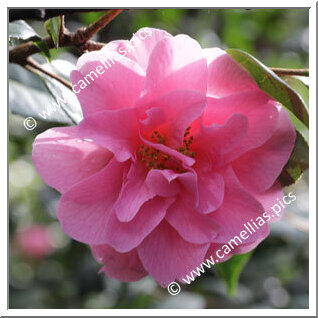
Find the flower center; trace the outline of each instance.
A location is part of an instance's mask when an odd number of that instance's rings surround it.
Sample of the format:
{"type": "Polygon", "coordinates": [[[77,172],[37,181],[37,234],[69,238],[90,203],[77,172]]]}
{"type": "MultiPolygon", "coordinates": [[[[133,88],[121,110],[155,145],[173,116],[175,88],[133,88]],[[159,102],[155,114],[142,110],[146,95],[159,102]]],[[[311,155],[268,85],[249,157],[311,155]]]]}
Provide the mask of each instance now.
{"type": "MultiPolygon", "coordinates": [[[[169,155],[160,150],[156,149],[152,147],[141,144],[141,145],[137,152],[141,162],[145,164],[149,169],[159,169],[161,170],[166,169],[170,169],[176,172],[180,173],[187,172],[181,165],[179,161],[173,158],[169,155]]],[[[195,158],[195,152],[190,149],[192,143],[194,138],[190,134],[191,127],[187,127],[185,134],[184,132],[183,146],[178,147],[176,150],[184,155],[195,158]]],[[[151,136],[152,142],[165,145],[166,144],[166,140],[158,131],[154,131],[151,136]]]]}

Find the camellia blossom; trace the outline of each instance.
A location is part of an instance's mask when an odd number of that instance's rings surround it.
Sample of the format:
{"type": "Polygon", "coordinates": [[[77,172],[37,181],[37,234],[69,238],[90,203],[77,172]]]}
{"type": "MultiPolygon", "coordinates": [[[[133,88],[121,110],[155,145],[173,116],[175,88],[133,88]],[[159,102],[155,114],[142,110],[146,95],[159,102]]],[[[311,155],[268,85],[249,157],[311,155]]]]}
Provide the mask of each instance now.
{"type": "MultiPolygon", "coordinates": [[[[72,82],[76,83],[106,58],[111,58],[117,62],[101,76],[77,95],[82,107],[84,118],[78,126],[49,129],[37,137],[34,143],[33,158],[37,170],[45,182],[62,193],[57,215],[64,231],[74,239],[90,245],[94,255],[103,265],[102,270],[111,278],[126,281],[136,281],[149,274],[163,287],[174,281],[179,281],[240,232],[244,223],[258,218],[284,194],[277,179],[290,156],[295,143],[295,131],[288,114],[280,105],[259,88],[253,78],[224,51],[217,48],[202,49],[195,40],[186,35],[173,36],[163,30],[147,28],[152,34],[132,51],[129,47],[129,41],[122,40],[110,42],[101,50],[83,54],[78,60],[77,69],[71,73],[72,82]],[[129,53],[124,57],[117,52],[121,47],[129,53]]],[[[266,221],[262,227],[223,259],[227,259],[234,253],[245,253],[256,247],[270,232],[266,221]]]]}
{"type": "Polygon", "coordinates": [[[25,256],[30,257],[28,258],[42,259],[53,253],[54,249],[53,245],[51,243],[48,226],[34,224],[33,225],[17,233],[14,238],[14,244],[17,250],[25,256]]]}

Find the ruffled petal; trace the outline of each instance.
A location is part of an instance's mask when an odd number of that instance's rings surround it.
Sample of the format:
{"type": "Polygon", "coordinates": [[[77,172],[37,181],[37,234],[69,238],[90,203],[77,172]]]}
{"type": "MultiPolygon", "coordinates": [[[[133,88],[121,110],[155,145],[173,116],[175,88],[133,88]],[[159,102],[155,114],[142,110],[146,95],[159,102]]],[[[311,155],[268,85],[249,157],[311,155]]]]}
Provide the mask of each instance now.
{"type": "Polygon", "coordinates": [[[278,221],[281,219],[285,211],[286,204],[284,200],[286,200],[286,202],[290,204],[291,200],[288,196],[284,196],[284,194],[281,186],[279,182],[277,180],[272,186],[271,188],[266,191],[262,193],[253,193],[253,195],[262,205],[267,214],[271,217],[268,221],[270,223],[278,221]]]}
{"type": "Polygon", "coordinates": [[[115,211],[119,221],[124,222],[128,222],[132,220],[138,212],[140,208],[145,202],[149,200],[155,196],[150,190],[145,182],[148,170],[147,168],[143,166],[138,162],[132,163],[125,182],[122,187],[119,197],[114,206],[115,211]]]}
{"type": "Polygon", "coordinates": [[[142,109],[146,109],[147,118],[141,122],[142,124],[141,129],[147,131],[151,134],[154,130],[158,130],[166,139],[169,146],[173,148],[179,147],[183,145],[183,140],[185,132],[189,125],[201,115],[206,105],[206,96],[198,92],[192,91],[177,90],[167,94],[151,102],[144,103],[142,99],[138,102],[139,112],[142,109]]]}
{"type": "Polygon", "coordinates": [[[246,116],[242,114],[235,114],[234,112],[224,124],[213,124],[208,127],[202,125],[199,133],[195,137],[192,149],[197,153],[196,158],[198,160],[198,164],[204,160],[202,156],[207,156],[212,161],[212,165],[216,168],[221,168],[225,162],[226,155],[233,151],[235,149],[243,142],[246,137],[248,129],[248,120],[246,116]]]}
{"type": "Polygon", "coordinates": [[[205,94],[207,87],[207,62],[202,50],[198,42],[185,35],[178,35],[172,38],[167,37],[158,42],[158,43],[152,51],[147,68],[145,88],[144,89],[142,95],[150,94],[152,99],[177,89],[199,91],[205,94]]]}
{"type": "Polygon", "coordinates": [[[147,236],[137,249],[141,261],[144,267],[147,271],[163,288],[173,281],[180,280],[198,266],[203,260],[207,250],[208,250],[209,244],[193,244],[186,241],[164,220],[151,234],[147,236]]]}
{"type": "Polygon", "coordinates": [[[79,183],[62,195],[58,208],[57,216],[61,224],[62,230],[74,239],[87,244],[103,244],[107,242],[105,229],[109,218],[109,214],[119,194],[121,188],[124,170],[127,168],[125,164],[118,162],[113,158],[108,165],[104,169],[79,183]]]}
{"type": "Polygon", "coordinates": [[[223,202],[224,194],[224,180],[221,174],[211,172],[207,174],[197,170],[198,178],[198,184],[199,204],[196,210],[200,213],[205,214],[210,213],[214,211],[220,207],[223,202]]]}
{"type": "Polygon", "coordinates": [[[238,178],[245,188],[250,191],[259,192],[263,192],[270,188],[278,177],[289,158],[293,149],[296,135],[294,127],[286,110],[280,108],[279,117],[275,131],[272,137],[260,147],[252,150],[243,155],[231,163],[238,178]]]}
{"type": "Polygon", "coordinates": [[[272,137],[277,125],[279,114],[277,107],[277,102],[273,101],[267,94],[259,90],[260,91],[252,91],[235,94],[220,99],[208,98],[208,103],[203,115],[203,121],[204,125],[209,125],[213,123],[224,124],[234,114],[247,116],[248,126],[246,137],[226,156],[228,163],[242,154],[250,150],[258,147],[265,143],[268,139],[272,137]]]}
{"type": "Polygon", "coordinates": [[[253,227],[253,223],[258,217],[263,215],[264,209],[262,205],[250,194],[243,189],[233,171],[231,167],[227,167],[223,172],[223,176],[225,183],[225,187],[224,200],[222,206],[217,210],[209,215],[210,217],[220,225],[220,230],[217,237],[214,239],[214,243],[227,243],[232,240],[232,244],[236,249],[236,245],[233,241],[234,238],[238,237],[239,238],[234,240],[239,244],[237,245],[252,243],[258,240],[264,239],[269,234],[269,227],[266,222],[258,229],[254,231],[245,239],[241,239],[240,236],[241,231],[247,231],[245,224],[248,226],[248,221],[253,227]]]}
{"type": "Polygon", "coordinates": [[[243,67],[242,67],[232,58],[224,51],[220,49],[216,48],[210,48],[208,49],[204,49],[204,53],[206,56],[208,63],[208,69],[207,92],[208,96],[217,97],[219,98],[239,92],[250,90],[257,90],[259,89],[255,81],[243,67]]]}
{"type": "Polygon", "coordinates": [[[106,227],[106,232],[107,244],[114,248],[117,251],[121,253],[127,252],[138,246],[146,236],[150,234],[162,220],[165,217],[167,208],[169,207],[174,200],[173,198],[165,199],[157,197],[144,203],[135,218],[128,222],[120,222],[117,217],[116,213],[112,212],[106,227]]]}
{"type": "Polygon", "coordinates": [[[138,143],[138,123],[136,111],[135,109],[121,109],[114,111],[105,111],[85,118],[79,125],[79,135],[83,138],[91,138],[98,144],[108,149],[113,152],[118,161],[126,161],[134,156],[138,143]]]}
{"type": "Polygon", "coordinates": [[[171,170],[167,169],[163,170],[153,169],[154,170],[150,170],[148,174],[146,179],[146,183],[148,187],[151,191],[157,195],[164,197],[172,197],[176,196],[179,192],[180,190],[180,186],[177,180],[179,174],[178,174],[171,170]]]}
{"type": "Polygon", "coordinates": [[[170,207],[167,212],[166,219],[171,226],[176,230],[182,238],[191,243],[199,244],[210,243],[217,236],[218,228],[219,228],[217,223],[207,216],[198,213],[195,208],[191,207],[181,198],[170,207]]]}
{"type": "Polygon", "coordinates": [[[107,245],[98,245],[91,247],[93,254],[97,261],[103,264],[103,266],[100,272],[105,272],[109,278],[118,280],[126,282],[130,282],[137,281],[148,275],[141,263],[136,250],[133,250],[127,253],[119,253],[107,245]]]}
{"type": "Polygon", "coordinates": [[[39,174],[47,184],[56,189],[61,193],[65,192],[77,183],[99,171],[106,166],[112,157],[112,153],[106,149],[99,146],[91,140],[80,139],[78,136],[78,127],[60,127],[50,129],[37,136],[33,144],[32,158],[35,166],[39,174]]]}
{"type": "Polygon", "coordinates": [[[71,76],[73,87],[76,91],[80,91],[77,95],[82,107],[84,117],[105,110],[111,110],[132,107],[139,97],[145,81],[145,73],[136,62],[115,52],[111,52],[105,47],[99,51],[96,51],[83,54],[79,59],[77,63],[77,67],[78,71],[74,71],[71,76]],[[92,96],[96,91],[100,94],[92,96]],[[98,87],[95,89],[88,89],[95,86],[98,87]]]}

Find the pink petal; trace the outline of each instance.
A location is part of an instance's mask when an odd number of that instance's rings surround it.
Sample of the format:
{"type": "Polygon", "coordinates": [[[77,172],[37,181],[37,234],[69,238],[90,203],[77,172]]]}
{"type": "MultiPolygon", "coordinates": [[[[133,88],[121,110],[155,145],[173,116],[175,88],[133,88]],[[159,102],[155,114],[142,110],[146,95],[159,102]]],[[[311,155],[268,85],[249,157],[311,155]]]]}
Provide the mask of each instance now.
{"type": "Polygon", "coordinates": [[[216,48],[212,48],[206,49],[204,51],[208,61],[208,96],[217,97],[222,97],[233,94],[239,92],[250,90],[258,89],[258,86],[254,80],[245,69],[244,69],[233,59],[224,51],[220,49],[216,48]]]}
{"type": "Polygon", "coordinates": [[[185,200],[190,204],[197,206],[198,204],[198,197],[197,176],[194,170],[190,168],[188,172],[176,173],[172,170],[167,169],[163,170],[154,169],[149,171],[148,176],[147,174],[146,182],[151,191],[157,195],[164,197],[174,197],[180,193],[185,200]]]}
{"type": "Polygon", "coordinates": [[[155,96],[159,96],[173,90],[181,89],[184,90],[194,90],[206,93],[207,69],[206,59],[200,46],[196,41],[185,35],[178,35],[172,38],[166,37],[159,42],[152,51],[149,60],[146,77],[146,82],[143,94],[144,95],[149,93],[155,96]]]}
{"type": "Polygon", "coordinates": [[[104,266],[102,267],[101,272],[105,272],[109,278],[127,282],[137,281],[146,276],[147,276],[147,273],[143,267],[139,259],[137,251],[133,250],[127,253],[119,253],[107,245],[98,245],[91,247],[94,256],[98,262],[103,263],[104,266]]]}
{"type": "MultiPolygon", "coordinates": [[[[211,257],[212,257],[215,263],[215,264],[226,261],[232,257],[232,254],[230,253],[226,254],[225,252],[224,254],[224,247],[222,250],[223,244],[215,243],[211,243],[205,257],[205,260],[210,260],[211,262],[211,257]]],[[[208,262],[207,264],[209,264],[208,262]]]]}
{"type": "MultiPolygon", "coordinates": [[[[221,227],[218,235],[214,240],[215,243],[227,243],[235,237],[240,235],[240,231],[247,230],[244,225],[248,222],[253,225],[251,221],[254,221],[263,214],[264,210],[263,206],[251,195],[243,189],[233,171],[231,167],[227,167],[223,173],[225,184],[224,200],[222,206],[217,210],[210,214],[211,219],[217,222],[221,227]]],[[[246,244],[254,242],[259,239],[263,239],[268,235],[269,227],[267,222],[256,231],[250,231],[252,232],[247,239],[241,239],[242,243],[239,244],[246,244]]]]}
{"type": "Polygon", "coordinates": [[[220,207],[223,202],[224,196],[224,182],[223,177],[219,174],[210,172],[206,174],[200,171],[197,171],[198,177],[198,182],[199,204],[196,209],[199,213],[206,214],[214,211],[220,207]]]}
{"type": "Polygon", "coordinates": [[[245,115],[248,120],[248,124],[247,135],[244,140],[237,145],[227,156],[227,161],[231,161],[251,149],[258,147],[267,141],[274,134],[278,120],[278,116],[277,103],[270,99],[268,95],[259,90],[260,91],[252,91],[231,95],[220,99],[208,98],[208,103],[203,116],[203,124],[208,125],[215,123],[222,124],[235,114],[245,115]]]}
{"type": "Polygon", "coordinates": [[[91,138],[98,144],[108,149],[113,152],[118,161],[125,161],[131,158],[135,153],[138,143],[138,126],[136,110],[134,109],[122,109],[114,111],[105,111],[85,118],[79,125],[79,135],[85,138],[91,138]]]}
{"type": "MultiPolygon", "coordinates": [[[[103,109],[100,108],[100,103],[85,104],[85,99],[79,98],[83,109],[84,117],[103,110],[112,110],[123,108],[132,107],[138,99],[145,82],[145,73],[137,63],[117,53],[111,52],[105,47],[99,51],[96,51],[83,54],[79,59],[77,63],[77,68],[80,73],[74,73],[72,76],[72,85],[76,84],[82,79],[88,86],[83,88],[81,94],[92,93],[93,90],[87,91],[89,86],[98,86],[99,95],[95,95],[95,99],[102,99],[104,104],[103,109]]],[[[80,89],[78,84],[77,91],[80,89]]]]}
{"type": "Polygon", "coordinates": [[[63,194],[74,185],[84,179],[104,168],[112,157],[112,153],[105,149],[100,147],[93,142],[88,140],[77,138],[78,127],[61,127],[59,128],[52,128],[37,136],[33,144],[33,149],[32,156],[34,164],[39,174],[48,185],[55,188],[63,194]]]}
{"type": "MultiPolygon", "coordinates": [[[[284,194],[281,186],[279,182],[277,180],[268,190],[262,193],[253,193],[254,197],[261,203],[264,209],[271,218],[268,222],[271,223],[280,220],[284,213],[286,204],[284,204],[284,199],[283,201],[284,194]],[[280,200],[281,204],[279,202],[280,200]],[[276,211],[277,213],[274,212],[276,211]]],[[[287,196],[286,201],[288,198],[288,202],[290,202],[290,200],[287,196]]]]}
{"type": "Polygon", "coordinates": [[[107,240],[105,231],[110,212],[119,194],[122,182],[123,174],[126,165],[118,162],[113,158],[110,163],[104,169],[92,176],[79,183],[63,194],[58,207],[57,216],[61,224],[63,231],[74,239],[84,243],[93,244],[104,244],[107,240]]]}
{"type": "Polygon", "coordinates": [[[169,207],[174,200],[173,198],[165,199],[157,197],[144,203],[137,214],[134,219],[129,222],[120,222],[117,218],[116,213],[112,212],[108,224],[107,222],[106,230],[107,244],[114,248],[117,251],[121,253],[127,252],[138,246],[146,236],[150,234],[162,220],[165,216],[167,208],[169,207]]]}
{"type": "Polygon", "coordinates": [[[121,40],[113,41],[109,43],[105,46],[105,49],[121,54],[137,62],[142,69],[146,72],[150,54],[159,41],[167,37],[172,37],[172,35],[167,32],[163,30],[152,28],[145,27],[147,28],[142,28],[137,31],[130,40],[121,40]]]}
{"type": "Polygon", "coordinates": [[[197,213],[196,209],[189,206],[183,199],[182,194],[178,201],[173,204],[167,211],[166,219],[171,226],[176,230],[182,238],[191,243],[199,244],[210,243],[217,235],[218,227],[217,223],[207,216],[197,213]]]}
{"type": "Polygon", "coordinates": [[[138,212],[140,208],[145,202],[149,200],[156,195],[150,191],[145,181],[148,171],[148,169],[140,163],[136,162],[137,163],[132,163],[130,169],[128,173],[126,182],[124,183],[117,201],[114,206],[114,209],[118,218],[120,222],[128,222],[132,220],[138,212]]]}
{"type": "Polygon", "coordinates": [[[232,151],[239,145],[243,142],[246,136],[248,128],[248,120],[246,116],[242,114],[235,114],[234,112],[224,124],[213,124],[209,127],[201,126],[201,131],[194,137],[193,150],[199,155],[195,157],[200,161],[200,156],[205,153],[212,161],[212,165],[219,167],[223,165],[225,155],[232,151]]]}
{"type": "Polygon", "coordinates": [[[293,149],[295,141],[295,130],[287,112],[281,107],[279,114],[279,118],[276,130],[271,138],[264,144],[260,147],[249,152],[243,155],[233,162],[232,165],[235,172],[241,183],[249,190],[256,192],[262,192],[268,189],[275,182],[289,158],[293,149]]]}
{"type": "Polygon", "coordinates": [[[150,132],[157,130],[166,138],[170,147],[174,148],[182,146],[185,131],[190,124],[201,115],[206,105],[206,100],[205,95],[194,91],[188,91],[178,90],[167,94],[151,102],[147,101],[148,102],[142,106],[143,102],[142,98],[137,104],[140,109],[144,107],[148,109],[148,118],[142,122],[143,126],[150,132]],[[158,109],[162,110],[161,114],[158,109]]]}
{"type": "Polygon", "coordinates": [[[188,274],[202,262],[209,246],[209,244],[193,244],[185,241],[180,236],[167,222],[163,221],[151,234],[147,236],[137,249],[141,261],[144,267],[151,276],[163,287],[176,280],[180,280],[188,274]]]}
{"type": "Polygon", "coordinates": [[[78,82],[83,80],[83,76],[78,70],[73,70],[71,73],[71,79],[73,87],[73,91],[74,91],[81,105],[84,117],[112,108],[109,106],[114,103],[113,99],[111,95],[107,95],[101,86],[94,84],[87,85],[87,83],[84,84],[81,82],[83,88],[85,84],[86,86],[82,90],[79,86],[78,82]],[[106,105],[109,105],[107,108],[106,105]]]}
{"type": "Polygon", "coordinates": [[[180,190],[180,186],[177,180],[179,174],[178,174],[171,170],[166,169],[164,170],[152,169],[154,170],[150,170],[148,174],[146,179],[146,183],[151,192],[156,194],[157,195],[165,197],[173,197],[178,194],[180,190]]]}

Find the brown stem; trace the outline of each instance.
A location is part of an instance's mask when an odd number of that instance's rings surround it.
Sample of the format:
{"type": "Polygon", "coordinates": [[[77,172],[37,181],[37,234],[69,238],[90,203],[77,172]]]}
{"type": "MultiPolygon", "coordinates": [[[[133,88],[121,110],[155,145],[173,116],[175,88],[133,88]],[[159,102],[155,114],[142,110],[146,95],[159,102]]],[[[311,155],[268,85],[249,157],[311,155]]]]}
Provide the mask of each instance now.
{"type": "MultiPolygon", "coordinates": [[[[41,74],[42,68],[40,72],[38,69],[37,69],[28,64],[26,64],[25,63],[24,68],[33,73],[39,76],[43,75],[41,74]]],[[[63,110],[66,115],[73,123],[73,124],[77,125],[78,123],[72,116],[66,108],[60,105],[62,110],[63,110]]]]}
{"type": "MultiPolygon", "coordinates": [[[[115,10],[111,10],[106,13],[96,21],[87,27],[83,29],[80,29],[76,32],[73,35],[75,42],[85,43],[86,42],[91,38],[99,31],[103,28],[110,22],[118,15],[124,10],[120,9],[117,9],[115,10]]],[[[73,40],[72,37],[71,40],[73,40]]]]}
{"type": "Polygon", "coordinates": [[[105,9],[97,9],[91,8],[89,9],[9,9],[9,22],[22,19],[22,20],[31,19],[40,20],[44,21],[50,18],[62,15],[70,15],[80,13],[105,11],[105,9]]]}
{"type": "Polygon", "coordinates": [[[105,45],[105,43],[90,41],[85,42],[80,48],[83,51],[94,51],[102,49],[105,45]]]}
{"type": "MultiPolygon", "coordinates": [[[[70,82],[59,76],[45,69],[39,64],[35,61],[29,57],[26,60],[26,66],[29,66],[36,70],[37,70],[42,73],[45,74],[61,83],[68,88],[72,90],[72,86],[70,82]]],[[[25,67],[28,69],[30,68],[25,67]]]]}
{"type": "Polygon", "coordinates": [[[287,75],[294,76],[304,76],[308,77],[309,75],[309,69],[292,69],[280,68],[276,68],[272,67],[271,70],[279,76],[289,76],[287,75]]]}
{"type": "MultiPolygon", "coordinates": [[[[88,42],[86,50],[94,50],[99,49],[103,46],[101,43],[97,43],[93,41],[89,41],[90,37],[92,36],[116,17],[119,13],[123,11],[122,9],[112,9],[95,22],[86,28],[78,30],[72,33],[64,33],[62,42],[60,43],[60,47],[78,47],[80,48],[88,42]]],[[[24,65],[26,62],[27,57],[41,51],[31,40],[29,42],[18,45],[13,48],[9,51],[9,62],[24,65]]],[[[51,37],[48,36],[42,39],[50,49],[55,47],[51,37]]]]}
{"type": "Polygon", "coordinates": [[[65,31],[65,26],[64,15],[60,15],[60,23],[59,38],[59,45],[61,46],[63,44],[65,31]]]}

